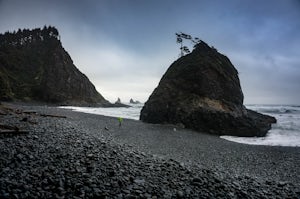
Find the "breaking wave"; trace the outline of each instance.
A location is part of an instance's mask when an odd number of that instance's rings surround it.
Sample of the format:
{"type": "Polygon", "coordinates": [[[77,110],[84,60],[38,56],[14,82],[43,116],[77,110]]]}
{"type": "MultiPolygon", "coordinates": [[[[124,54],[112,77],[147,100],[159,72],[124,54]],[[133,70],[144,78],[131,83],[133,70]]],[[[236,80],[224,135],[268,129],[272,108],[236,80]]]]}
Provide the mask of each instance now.
{"type": "MultiPolygon", "coordinates": [[[[241,143],[255,145],[287,146],[296,146],[300,147],[300,106],[296,105],[246,105],[247,108],[255,111],[273,116],[277,119],[277,123],[272,125],[272,128],[265,137],[251,137],[253,138],[245,137],[221,136],[221,138],[231,141],[241,143]]],[[[60,107],[62,108],[66,108],[81,112],[96,114],[114,117],[119,117],[137,120],[139,120],[140,112],[144,104],[129,104],[133,107],[125,108],[105,108],[83,107],[60,107]]]]}
{"type": "Polygon", "coordinates": [[[231,141],[247,144],[256,145],[260,145],[283,146],[287,146],[300,147],[300,106],[296,105],[247,105],[246,108],[257,111],[261,113],[268,114],[276,118],[278,123],[272,124],[272,128],[265,137],[251,137],[253,138],[245,137],[225,136],[221,136],[221,138],[231,141]]]}

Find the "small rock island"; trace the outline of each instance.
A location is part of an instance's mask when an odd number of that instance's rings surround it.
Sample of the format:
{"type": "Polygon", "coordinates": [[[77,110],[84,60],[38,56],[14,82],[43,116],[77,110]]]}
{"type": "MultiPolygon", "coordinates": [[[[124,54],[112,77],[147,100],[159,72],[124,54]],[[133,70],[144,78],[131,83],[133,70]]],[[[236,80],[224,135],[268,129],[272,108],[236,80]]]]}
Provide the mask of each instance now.
{"type": "Polygon", "coordinates": [[[129,102],[131,104],[140,104],[141,102],[137,100],[136,101],[131,98],[129,102]]]}
{"type": "Polygon", "coordinates": [[[219,135],[227,135],[251,137],[252,136],[265,136],[267,132],[271,129],[271,124],[276,123],[276,119],[270,116],[264,115],[248,109],[243,105],[243,96],[238,75],[238,72],[227,57],[221,54],[214,48],[208,46],[205,42],[200,41],[191,53],[181,57],[170,66],[160,81],[158,86],[153,92],[144,106],[141,111],[140,120],[151,123],[165,123],[178,125],[199,131],[219,135]]]}

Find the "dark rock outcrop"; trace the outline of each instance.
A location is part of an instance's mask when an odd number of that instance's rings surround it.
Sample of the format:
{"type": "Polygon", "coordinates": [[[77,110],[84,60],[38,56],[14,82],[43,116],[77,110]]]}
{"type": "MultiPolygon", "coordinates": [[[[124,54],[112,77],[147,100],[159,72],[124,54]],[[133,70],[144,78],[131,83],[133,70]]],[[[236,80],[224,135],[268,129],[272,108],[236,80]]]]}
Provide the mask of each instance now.
{"type": "Polygon", "coordinates": [[[134,104],[139,104],[141,103],[137,100],[135,101],[131,98],[129,102],[129,103],[134,104]]]}
{"type": "Polygon", "coordinates": [[[277,119],[249,110],[247,110],[243,104],[243,94],[241,89],[237,71],[227,57],[217,52],[216,48],[210,48],[205,42],[200,42],[191,53],[180,58],[172,64],[162,78],[158,86],[151,95],[141,111],[140,119],[145,122],[156,123],[164,123],[179,124],[185,127],[214,134],[221,135],[250,136],[264,136],[271,127],[271,123],[275,123],[277,119]]]}
{"type": "Polygon", "coordinates": [[[68,53],[64,49],[60,41],[60,37],[56,28],[52,27],[45,27],[42,29],[22,30],[12,33],[7,32],[4,34],[0,34],[0,100],[13,101],[42,102],[67,105],[86,106],[110,106],[111,104],[98,93],[93,85],[86,76],[77,69],[68,53]]]}
{"type": "Polygon", "coordinates": [[[113,104],[111,105],[114,107],[124,107],[127,108],[132,106],[127,105],[122,103],[120,98],[118,98],[116,102],[113,104]]]}
{"type": "Polygon", "coordinates": [[[121,104],[121,99],[119,97],[115,103],[116,104],[121,104]]]}

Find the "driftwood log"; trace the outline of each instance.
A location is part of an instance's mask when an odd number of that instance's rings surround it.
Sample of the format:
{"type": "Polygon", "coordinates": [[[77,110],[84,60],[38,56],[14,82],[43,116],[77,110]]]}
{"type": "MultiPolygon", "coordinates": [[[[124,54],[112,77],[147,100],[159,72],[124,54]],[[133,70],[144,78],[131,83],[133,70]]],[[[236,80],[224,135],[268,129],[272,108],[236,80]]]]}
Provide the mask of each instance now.
{"type": "Polygon", "coordinates": [[[66,116],[57,115],[47,114],[40,114],[40,116],[45,117],[49,117],[62,118],[66,118],[66,116]]]}
{"type": "Polygon", "coordinates": [[[8,134],[15,135],[24,134],[28,134],[29,132],[30,131],[22,130],[0,130],[0,134],[8,134]]]}
{"type": "Polygon", "coordinates": [[[8,125],[4,124],[0,124],[0,134],[12,134],[16,135],[17,134],[25,134],[29,133],[28,131],[24,130],[20,130],[19,127],[15,126],[8,125]]]}

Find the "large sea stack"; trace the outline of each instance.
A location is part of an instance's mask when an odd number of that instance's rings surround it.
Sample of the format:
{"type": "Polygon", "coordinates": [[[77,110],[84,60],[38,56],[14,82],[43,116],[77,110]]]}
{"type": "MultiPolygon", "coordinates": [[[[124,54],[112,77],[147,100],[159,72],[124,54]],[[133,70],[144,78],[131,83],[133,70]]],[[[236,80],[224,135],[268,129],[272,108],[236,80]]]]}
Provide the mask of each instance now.
{"type": "Polygon", "coordinates": [[[208,46],[204,41],[197,44],[192,52],[180,58],[171,65],[163,76],[158,86],[151,95],[141,111],[140,119],[145,122],[154,123],[164,123],[175,124],[199,131],[218,135],[251,136],[265,136],[268,131],[271,127],[271,124],[276,122],[275,118],[246,109],[243,103],[243,96],[238,75],[238,72],[227,57],[217,52],[217,50],[208,46]]]}
{"type": "Polygon", "coordinates": [[[57,29],[53,27],[45,27],[42,29],[39,28],[31,30],[23,29],[13,33],[7,32],[4,34],[0,34],[0,100],[36,102],[43,102],[68,105],[87,106],[85,105],[102,106],[107,106],[111,104],[100,95],[96,90],[94,86],[84,74],[77,69],[68,53],[64,49],[61,43],[59,34],[57,29]]]}

